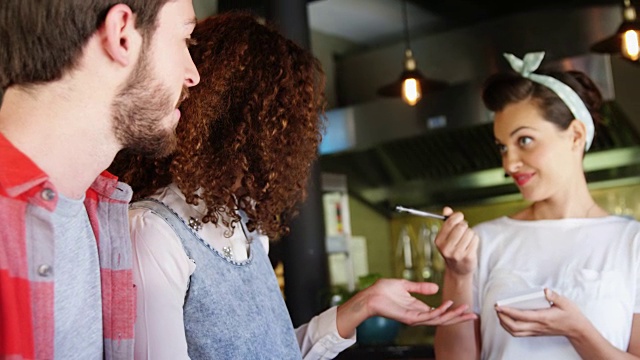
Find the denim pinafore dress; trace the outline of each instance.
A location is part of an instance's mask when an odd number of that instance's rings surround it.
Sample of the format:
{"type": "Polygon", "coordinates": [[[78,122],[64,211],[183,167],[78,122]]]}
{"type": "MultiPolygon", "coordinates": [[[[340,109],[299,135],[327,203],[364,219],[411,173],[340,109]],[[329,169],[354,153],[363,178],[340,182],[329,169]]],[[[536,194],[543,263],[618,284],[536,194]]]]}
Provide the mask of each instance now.
{"type": "MultiPolygon", "coordinates": [[[[181,239],[183,247],[188,257],[196,263],[196,269],[191,276],[183,308],[185,329],[189,355],[191,359],[284,359],[302,359],[301,354],[289,314],[268,256],[260,241],[252,242],[249,256],[246,261],[238,262],[227,258],[207,243],[172,210],[164,204],[154,199],[145,199],[132,204],[130,208],[146,208],[165,220],[181,239]]],[[[257,234],[246,232],[246,218],[244,213],[240,213],[242,220],[242,229],[248,237],[257,234]]]]}

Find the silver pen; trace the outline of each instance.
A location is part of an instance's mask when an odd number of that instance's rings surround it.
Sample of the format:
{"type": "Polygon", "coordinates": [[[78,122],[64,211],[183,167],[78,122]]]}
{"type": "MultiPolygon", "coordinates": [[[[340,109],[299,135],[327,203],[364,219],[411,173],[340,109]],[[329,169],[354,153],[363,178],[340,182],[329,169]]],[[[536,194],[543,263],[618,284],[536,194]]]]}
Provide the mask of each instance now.
{"type": "Polygon", "coordinates": [[[428,212],[414,209],[408,208],[401,206],[397,206],[396,205],[395,210],[399,212],[406,212],[417,216],[434,218],[436,219],[445,220],[449,217],[447,216],[441,215],[428,212]]]}

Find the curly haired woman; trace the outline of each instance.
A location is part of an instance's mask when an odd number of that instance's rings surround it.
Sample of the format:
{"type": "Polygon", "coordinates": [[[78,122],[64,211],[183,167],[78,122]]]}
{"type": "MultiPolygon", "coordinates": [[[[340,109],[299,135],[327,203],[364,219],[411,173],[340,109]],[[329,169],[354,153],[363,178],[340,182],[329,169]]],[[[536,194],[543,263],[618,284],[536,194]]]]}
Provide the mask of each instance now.
{"type": "Polygon", "coordinates": [[[136,328],[136,357],[144,359],[243,359],[262,358],[285,359],[313,359],[332,358],[355,341],[355,328],[368,317],[378,315],[394,318],[412,325],[430,325],[455,323],[475,318],[474,314],[465,314],[467,305],[451,309],[451,301],[434,310],[411,296],[410,292],[428,294],[438,291],[435,284],[390,280],[380,281],[339,307],[330,309],[294,330],[268,257],[269,238],[276,239],[289,231],[286,225],[293,215],[295,205],[304,199],[308,173],[321,139],[324,77],[320,64],[310,53],[285,38],[268,25],[262,25],[250,14],[226,13],[200,21],[193,34],[196,45],[192,47],[192,55],[201,75],[201,84],[182,105],[183,119],[177,127],[178,148],[171,157],[154,161],[130,154],[121,154],[111,169],[133,186],[136,201],[130,209],[130,223],[135,259],[134,281],[138,289],[138,314],[136,328]]]}

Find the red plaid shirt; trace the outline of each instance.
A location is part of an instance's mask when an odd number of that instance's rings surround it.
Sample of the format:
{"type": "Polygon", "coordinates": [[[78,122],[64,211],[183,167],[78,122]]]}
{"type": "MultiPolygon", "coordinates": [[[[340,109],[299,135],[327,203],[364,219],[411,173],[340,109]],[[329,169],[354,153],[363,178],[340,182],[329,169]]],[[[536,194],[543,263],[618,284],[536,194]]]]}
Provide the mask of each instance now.
{"type": "MultiPolygon", "coordinates": [[[[58,197],[55,188],[44,172],[0,134],[0,359],[52,359],[54,354],[54,289],[55,275],[53,226],[50,215],[56,207],[58,197]]],[[[132,279],[132,254],[129,235],[127,209],[131,194],[131,188],[120,182],[111,174],[105,172],[99,176],[86,193],[85,205],[97,242],[101,271],[103,327],[105,359],[132,359],[135,312],[135,291],[132,279]]]]}

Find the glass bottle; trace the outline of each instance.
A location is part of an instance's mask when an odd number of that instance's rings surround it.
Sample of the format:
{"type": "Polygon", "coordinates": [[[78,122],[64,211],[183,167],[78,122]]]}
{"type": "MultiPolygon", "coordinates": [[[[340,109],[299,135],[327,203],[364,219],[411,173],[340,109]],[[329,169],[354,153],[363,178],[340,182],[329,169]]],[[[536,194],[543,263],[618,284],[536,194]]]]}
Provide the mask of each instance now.
{"type": "Polygon", "coordinates": [[[416,243],[410,227],[408,224],[402,227],[397,243],[396,252],[396,266],[398,270],[398,276],[408,280],[416,280],[416,269],[418,257],[416,243]]]}
{"type": "Polygon", "coordinates": [[[432,255],[433,251],[431,237],[431,231],[426,223],[423,223],[420,228],[418,239],[418,244],[421,251],[422,259],[422,264],[421,275],[423,280],[427,281],[431,279],[434,274],[432,259],[432,255]]]}

